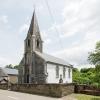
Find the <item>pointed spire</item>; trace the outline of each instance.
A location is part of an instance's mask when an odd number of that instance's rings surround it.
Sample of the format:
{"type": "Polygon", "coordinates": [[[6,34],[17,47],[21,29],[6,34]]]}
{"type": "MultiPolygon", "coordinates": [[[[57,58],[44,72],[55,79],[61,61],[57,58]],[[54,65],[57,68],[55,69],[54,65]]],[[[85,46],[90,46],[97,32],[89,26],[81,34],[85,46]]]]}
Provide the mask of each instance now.
{"type": "Polygon", "coordinates": [[[32,35],[34,26],[34,20],[35,12],[34,10],[33,15],[31,21],[31,22],[28,33],[31,33],[32,35]]]}
{"type": "Polygon", "coordinates": [[[31,21],[31,22],[28,33],[32,35],[33,33],[36,34],[34,33],[38,31],[39,33],[39,28],[36,16],[35,9],[34,10],[33,15],[31,21]]]}

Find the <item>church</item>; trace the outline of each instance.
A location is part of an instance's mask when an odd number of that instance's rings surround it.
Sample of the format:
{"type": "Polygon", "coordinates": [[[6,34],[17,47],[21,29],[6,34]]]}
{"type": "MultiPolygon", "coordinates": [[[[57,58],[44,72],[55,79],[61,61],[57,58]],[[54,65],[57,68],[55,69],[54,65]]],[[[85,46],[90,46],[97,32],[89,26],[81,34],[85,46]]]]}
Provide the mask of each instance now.
{"type": "Polygon", "coordinates": [[[44,53],[43,50],[43,43],[40,32],[37,20],[35,11],[34,11],[30,25],[26,38],[24,41],[24,54],[22,59],[19,65],[20,66],[19,69],[19,76],[18,80],[20,84],[25,83],[33,83],[37,84],[44,83],[72,83],[72,70],[73,66],[65,61],[61,59],[44,53]]]}

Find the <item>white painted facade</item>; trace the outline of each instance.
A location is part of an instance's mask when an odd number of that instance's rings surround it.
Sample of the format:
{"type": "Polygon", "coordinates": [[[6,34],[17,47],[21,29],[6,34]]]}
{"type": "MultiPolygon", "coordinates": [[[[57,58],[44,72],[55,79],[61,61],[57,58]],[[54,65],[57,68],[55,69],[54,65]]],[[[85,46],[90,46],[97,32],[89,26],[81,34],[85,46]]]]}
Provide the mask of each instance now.
{"type": "Polygon", "coordinates": [[[63,83],[72,83],[72,68],[71,67],[67,67],[66,65],[65,70],[65,77],[63,77],[63,73],[64,69],[63,71],[64,66],[53,64],[47,63],[47,72],[48,76],[46,82],[49,83],[59,83],[60,75],[62,75],[63,83]],[[59,68],[59,77],[56,76],[56,72],[57,74],[56,70],[56,66],[60,67],[59,68]],[[70,69],[70,73],[69,72],[68,70],[70,69]],[[70,76],[68,75],[70,74],[70,76]]]}

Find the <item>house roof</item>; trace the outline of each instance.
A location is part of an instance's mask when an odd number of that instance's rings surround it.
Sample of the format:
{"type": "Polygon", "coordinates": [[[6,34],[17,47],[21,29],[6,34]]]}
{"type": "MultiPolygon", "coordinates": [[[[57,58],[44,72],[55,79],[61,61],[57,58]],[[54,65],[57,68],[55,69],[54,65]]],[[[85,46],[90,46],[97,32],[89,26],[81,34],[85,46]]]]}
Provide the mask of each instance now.
{"type": "Polygon", "coordinates": [[[6,72],[9,76],[9,74],[12,75],[18,75],[18,70],[16,69],[5,68],[3,69],[5,73],[6,72]]]}
{"type": "Polygon", "coordinates": [[[43,58],[46,62],[53,63],[66,66],[71,67],[72,67],[72,65],[65,61],[61,59],[47,54],[38,52],[39,51],[35,51],[36,54],[43,58]]]}
{"type": "MultiPolygon", "coordinates": [[[[6,68],[0,68],[1,69],[2,69],[2,74],[3,72],[2,76],[4,76],[7,75],[5,76],[10,75],[18,75],[18,70],[16,69],[6,68]]],[[[1,75],[0,74],[0,76],[1,76],[1,75]]]]}
{"type": "Polygon", "coordinates": [[[0,83],[3,81],[8,82],[8,80],[2,77],[0,79],[0,83]]]}
{"type": "Polygon", "coordinates": [[[0,68],[0,76],[3,77],[8,76],[3,70],[3,68],[0,68]]]}

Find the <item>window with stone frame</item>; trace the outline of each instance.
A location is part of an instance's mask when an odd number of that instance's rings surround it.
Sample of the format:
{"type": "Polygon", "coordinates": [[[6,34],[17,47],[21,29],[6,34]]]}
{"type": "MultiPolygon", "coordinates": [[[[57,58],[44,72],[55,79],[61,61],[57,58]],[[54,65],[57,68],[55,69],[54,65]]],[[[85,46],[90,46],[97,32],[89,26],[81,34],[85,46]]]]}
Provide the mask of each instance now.
{"type": "Polygon", "coordinates": [[[30,46],[30,39],[28,39],[28,44],[27,42],[29,48],[30,46]]]}
{"type": "Polygon", "coordinates": [[[71,69],[69,67],[68,72],[68,78],[72,77],[71,76],[71,69]]]}
{"type": "Polygon", "coordinates": [[[63,70],[63,78],[67,77],[66,76],[66,67],[64,65],[63,70]]]}
{"type": "Polygon", "coordinates": [[[56,78],[59,78],[59,66],[57,64],[56,69],[56,78]]]}
{"type": "Polygon", "coordinates": [[[40,44],[38,38],[36,44],[37,48],[39,48],[40,44]]]}

